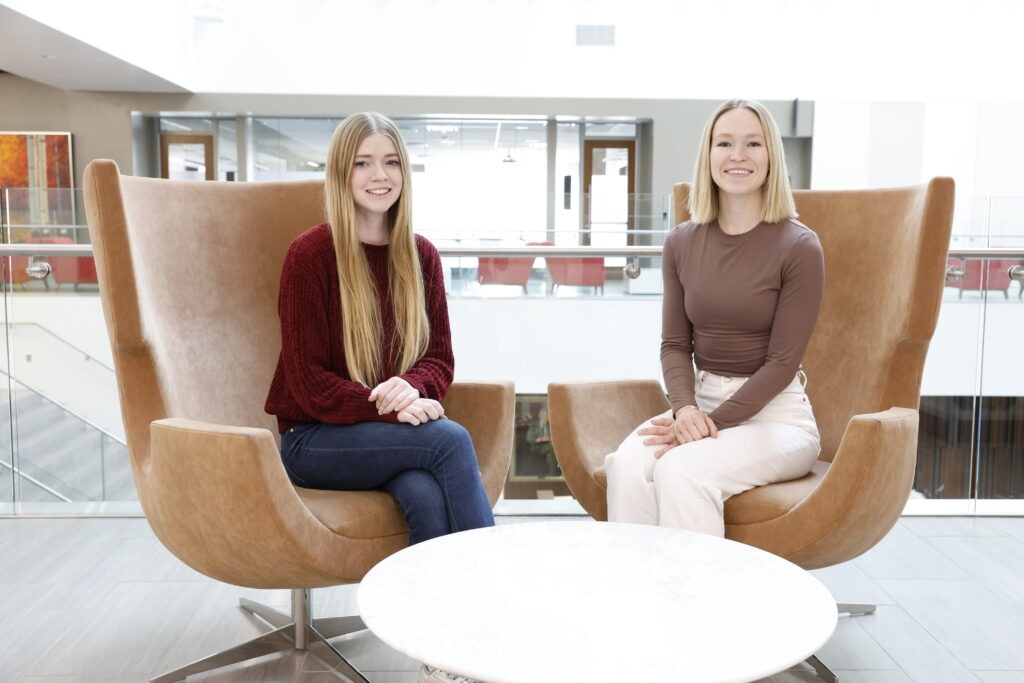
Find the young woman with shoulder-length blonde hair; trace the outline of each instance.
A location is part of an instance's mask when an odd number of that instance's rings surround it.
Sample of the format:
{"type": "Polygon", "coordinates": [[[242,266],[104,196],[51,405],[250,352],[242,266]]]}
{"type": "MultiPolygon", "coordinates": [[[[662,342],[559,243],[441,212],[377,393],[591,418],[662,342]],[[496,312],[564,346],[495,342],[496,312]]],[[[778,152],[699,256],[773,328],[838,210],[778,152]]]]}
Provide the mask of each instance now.
{"type": "Polygon", "coordinates": [[[710,161],[714,126],[720,116],[728,111],[739,108],[750,110],[757,116],[762,127],[768,160],[768,172],[761,189],[761,220],[769,224],[798,216],[790,185],[781,135],[774,119],[760,102],[745,100],[730,100],[722,104],[713,112],[702,133],[691,191],[688,202],[688,208],[692,222],[704,224],[710,223],[717,218],[719,206],[719,189],[712,178],[710,161]]]}
{"type": "Polygon", "coordinates": [[[285,258],[280,285],[281,354],[264,409],[278,418],[283,463],[292,480],[300,486],[336,490],[382,489],[395,497],[403,509],[413,543],[457,531],[493,525],[493,515],[481,481],[475,451],[466,429],[446,418],[441,402],[451,383],[454,365],[441,261],[435,246],[412,231],[409,163],[405,146],[395,123],[378,113],[351,114],[335,129],[328,154],[325,187],[326,223],[308,229],[293,241],[285,258]]]}
{"type": "Polygon", "coordinates": [[[817,319],[824,283],[823,253],[816,233],[797,221],[779,129],[769,112],[758,102],[734,99],[716,108],[702,134],[689,203],[691,219],[677,226],[666,239],[663,252],[662,370],[672,409],[640,425],[606,460],[609,520],[664,525],[724,536],[724,502],[731,496],[754,487],[804,476],[820,452],[819,434],[804,387],[807,380],[799,365],[817,319]]]}

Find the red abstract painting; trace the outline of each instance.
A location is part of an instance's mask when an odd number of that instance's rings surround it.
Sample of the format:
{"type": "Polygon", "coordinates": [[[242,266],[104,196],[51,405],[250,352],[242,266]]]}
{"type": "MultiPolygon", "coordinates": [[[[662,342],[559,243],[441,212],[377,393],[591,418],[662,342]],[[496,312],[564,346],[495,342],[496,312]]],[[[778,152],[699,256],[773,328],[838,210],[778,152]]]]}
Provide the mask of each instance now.
{"type": "Polygon", "coordinates": [[[11,242],[23,242],[38,234],[49,234],[59,226],[74,225],[74,206],[71,141],[70,133],[26,132],[0,133],[0,204],[3,210],[4,239],[11,242]]]}

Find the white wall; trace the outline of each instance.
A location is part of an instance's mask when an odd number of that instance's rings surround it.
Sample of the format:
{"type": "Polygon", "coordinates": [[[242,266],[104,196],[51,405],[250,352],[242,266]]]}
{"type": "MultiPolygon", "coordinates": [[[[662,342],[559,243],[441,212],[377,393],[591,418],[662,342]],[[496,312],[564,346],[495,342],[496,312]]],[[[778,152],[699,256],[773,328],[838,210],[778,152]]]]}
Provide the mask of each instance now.
{"type": "Polygon", "coordinates": [[[816,101],[812,161],[812,189],[887,187],[922,183],[937,175],[953,176],[957,185],[954,235],[986,235],[989,229],[988,199],[994,198],[1004,210],[1000,226],[993,226],[993,233],[1024,235],[1024,204],[1003,198],[1024,196],[1024,164],[1019,163],[1024,151],[1024,136],[1018,135],[1024,116],[1024,103],[976,103],[951,101],[907,102],[826,101],[816,101]]]}

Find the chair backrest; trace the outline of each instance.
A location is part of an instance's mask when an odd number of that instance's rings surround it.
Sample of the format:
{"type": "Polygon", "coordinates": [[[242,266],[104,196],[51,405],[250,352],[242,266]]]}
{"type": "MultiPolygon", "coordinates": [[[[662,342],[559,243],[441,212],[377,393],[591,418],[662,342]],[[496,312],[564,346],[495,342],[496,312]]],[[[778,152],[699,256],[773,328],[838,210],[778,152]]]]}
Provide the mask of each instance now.
{"type": "Polygon", "coordinates": [[[478,283],[483,284],[524,285],[528,282],[533,270],[535,258],[495,257],[478,257],[478,283]]]}
{"type": "Polygon", "coordinates": [[[565,257],[547,259],[548,268],[554,283],[559,285],[576,286],[603,286],[605,282],[604,257],[565,257]]]}
{"type": "MultiPolygon", "coordinates": [[[[951,178],[936,178],[924,185],[900,188],[848,191],[795,191],[799,220],[818,234],[825,255],[825,291],[819,318],[802,363],[809,377],[808,391],[822,437],[821,459],[831,461],[850,417],[898,406],[917,409],[926,352],[937,323],[952,225],[954,186],[951,178]]],[[[678,222],[687,220],[688,184],[675,185],[675,207],[678,222]]]]}
{"type": "Polygon", "coordinates": [[[172,181],[121,176],[114,161],[98,160],[88,165],[84,179],[87,215],[100,282],[101,298],[112,346],[129,449],[136,467],[148,460],[150,421],[167,417],[181,417],[229,425],[269,428],[277,435],[275,420],[262,411],[280,348],[277,296],[283,258],[292,239],[303,231],[324,220],[321,180],[255,183],[172,181]]]}

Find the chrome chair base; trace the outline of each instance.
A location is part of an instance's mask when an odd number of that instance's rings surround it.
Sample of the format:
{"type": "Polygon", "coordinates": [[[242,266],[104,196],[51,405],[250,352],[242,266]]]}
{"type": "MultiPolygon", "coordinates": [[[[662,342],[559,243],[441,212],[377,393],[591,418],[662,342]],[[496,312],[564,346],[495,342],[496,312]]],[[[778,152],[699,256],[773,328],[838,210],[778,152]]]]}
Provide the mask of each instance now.
{"type": "Polygon", "coordinates": [[[866,615],[875,613],[877,607],[875,604],[857,603],[837,603],[838,612],[841,614],[848,614],[851,616],[866,615]]]}
{"type": "Polygon", "coordinates": [[[294,680],[293,673],[330,672],[338,675],[339,680],[354,683],[370,683],[328,639],[367,628],[358,616],[311,620],[310,590],[296,589],[292,592],[292,615],[244,598],[240,600],[240,606],[272,626],[274,630],[244,643],[151,679],[151,683],[185,683],[193,680],[212,681],[263,681],[294,680]]]}
{"type": "Polygon", "coordinates": [[[838,683],[838,678],[817,656],[813,655],[804,661],[804,664],[811,668],[818,679],[826,683],[838,683]]]}

